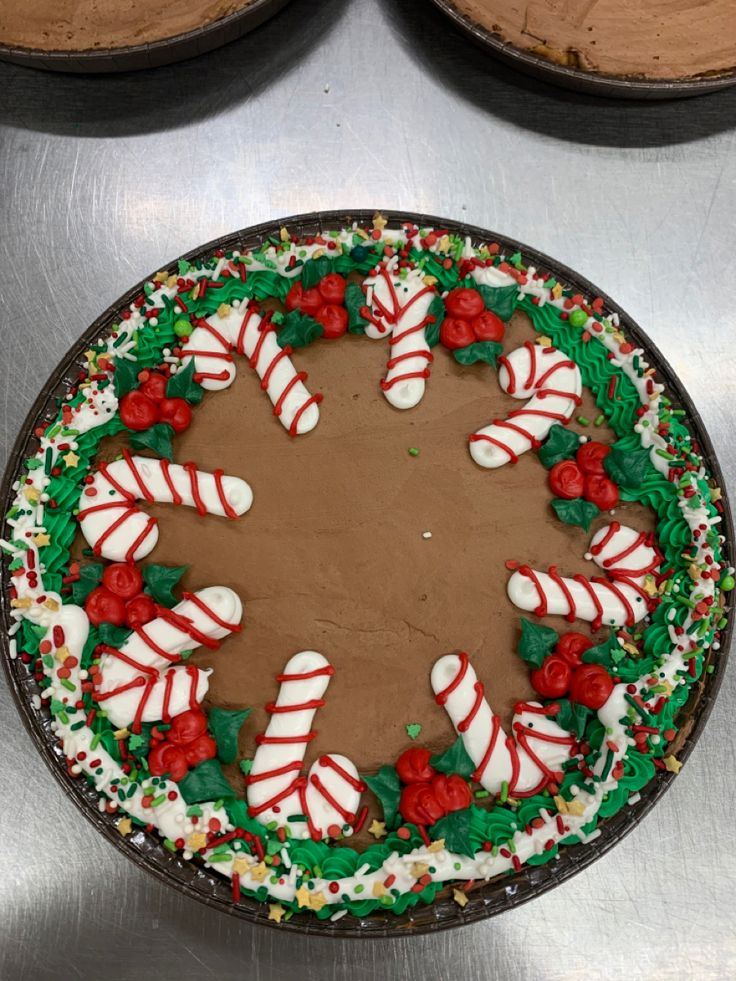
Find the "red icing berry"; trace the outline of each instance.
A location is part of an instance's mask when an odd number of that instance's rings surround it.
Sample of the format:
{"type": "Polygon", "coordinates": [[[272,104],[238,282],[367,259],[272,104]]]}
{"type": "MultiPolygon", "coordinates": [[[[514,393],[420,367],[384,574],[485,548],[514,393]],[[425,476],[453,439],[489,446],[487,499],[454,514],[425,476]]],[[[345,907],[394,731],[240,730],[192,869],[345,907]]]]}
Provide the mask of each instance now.
{"type": "Polygon", "coordinates": [[[418,747],[408,749],[401,754],[396,763],[396,769],[400,779],[405,784],[430,781],[435,773],[429,762],[431,755],[430,751],[423,748],[418,747]]]}
{"type": "Polygon", "coordinates": [[[613,690],[614,682],[607,670],[603,666],[596,664],[583,664],[573,671],[570,689],[570,700],[595,710],[600,709],[605,703],[613,690]]]}
{"type": "Polygon", "coordinates": [[[610,452],[610,446],[596,441],[590,441],[581,445],[576,454],[576,461],[581,470],[587,474],[594,474],[605,475],[605,470],[603,465],[603,461],[610,452]]]}
{"type": "Polygon", "coordinates": [[[443,774],[438,774],[431,780],[431,786],[436,800],[446,813],[468,807],[472,801],[472,795],[468,784],[461,776],[454,774],[447,776],[443,774]]]}
{"type": "Polygon", "coordinates": [[[215,741],[207,734],[203,734],[191,742],[185,745],[184,750],[187,762],[190,767],[195,767],[200,763],[215,757],[217,750],[215,741]]]}
{"type": "Polygon", "coordinates": [[[436,798],[430,782],[410,783],[402,790],[399,807],[400,812],[405,821],[423,825],[429,825],[433,824],[445,815],[445,811],[436,798]]]}
{"type": "Polygon", "coordinates": [[[340,275],[336,273],[332,273],[322,278],[318,286],[319,291],[324,301],[329,304],[335,304],[339,305],[343,303],[346,287],[346,280],[340,275]]]}
{"type": "Polygon", "coordinates": [[[104,570],[102,577],[102,584],[111,592],[125,600],[131,599],[141,591],[143,584],[142,575],[136,566],[125,563],[113,563],[104,570]]]}
{"type": "Polygon", "coordinates": [[[138,626],[142,626],[156,618],[157,612],[156,606],[151,597],[141,593],[126,603],[125,608],[125,616],[128,626],[132,628],[138,626]]]}
{"type": "Polygon", "coordinates": [[[581,633],[570,631],[561,635],[555,647],[555,653],[568,663],[571,668],[578,667],[582,662],[582,654],[587,650],[593,646],[592,641],[587,637],[581,633]]]}
{"type": "Polygon", "coordinates": [[[186,745],[197,739],[206,732],[207,724],[206,716],[201,709],[191,709],[171,718],[171,727],[166,735],[169,742],[179,745],[186,745]]]}
{"type": "Polygon", "coordinates": [[[605,476],[597,474],[593,474],[585,476],[584,496],[586,500],[596,505],[602,510],[606,510],[614,508],[619,502],[619,490],[615,483],[605,476]]]}
{"type": "Polygon", "coordinates": [[[158,421],[159,413],[157,404],[140,390],[134,390],[124,395],[120,402],[119,411],[121,420],[125,426],[134,431],[142,431],[148,429],[158,421]]]}
{"type": "Polygon", "coordinates": [[[503,340],[505,332],[505,324],[498,315],[489,310],[485,310],[481,313],[472,319],[471,324],[475,337],[479,341],[493,341],[500,342],[503,340]]]}
{"type": "Polygon", "coordinates": [[[302,292],[301,296],[299,309],[304,313],[312,316],[316,316],[323,304],[324,300],[318,288],[314,287],[302,292]]]}
{"type": "Polygon", "coordinates": [[[192,417],[192,412],[191,408],[184,398],[166,398],[161,401],[159,408],[161,421],[170,424],[176,433],[180,433],[184,431],[189,427],[192,417]]]}
{"type": "Polygon", "coordinates": [[[288,311],[292,311],[301,308],[303,289],[301,283],[297,281],[289,290],[285,298],[285,305],[288,311]]]}
{"type": "Polygon", "coordinates": [[[485,310],[485,304],[479,292],[474,289],[463,287],[458,287],[449,292],[445,300],[445,308],[449,317],[469,320],[480,315],[485,310]]]}
{"type": "Polygon", "coordinates": [[[315,318],[324,328],[324,337],[329,338],[336,338],[346,334],[348,323],[348,314],[344,307],[328,303],[322,306],[317,313],[315,318]]]}
{"type": "Polygon", "coordinates": [[[90,622],[94,625],[98,625],[102,623],[110,623],[116,626],[121,626],[125,623],[126,611],[124,600],[103,586],[100,586],[91,591],[85,601],[85,611],[90,622]]]}
{"type": "Polygon", "coordinates": [[[152,776],[161,776],[168,773],[173,781],[178,782],[185,776],[188,771],[187,759],[183,749],[166,741],[158,744],[151,749],[148,756],[148,766],[152,776]]]}
{"type": "Polygon", "coordinates": [[[443,322],[440,331],[440,339],[442,344],[447,348],[451,350],[463,348],[474,342],[475,335],[471,326],[467,320],[446,317],[443,322]]]}
{"type": "Polygon", "coordinates": [[[572,672],[570,664],[561,656],[553,654],[544,659],[540,667],[532,671],[530,677],[532,686],[539,695],[548,698],[559,698],[567,693],[570,683],[572,672]]]}
{"type": "Polygon", "coordinates": [[[564,460],[555,464],[549,472],[548,479],[550,488],[557,498],[572,499],[581,497],[584,491],[585,481],[584,475],[575,462],[571,460],[564,460]]]}
{"type": "Polygon", "coordinates": [[[140,386],[139,391],[155,402],[163,400],[166,396],[167,378],[163,375],[157,372],[152,372],[144,383],[140,386]]]}

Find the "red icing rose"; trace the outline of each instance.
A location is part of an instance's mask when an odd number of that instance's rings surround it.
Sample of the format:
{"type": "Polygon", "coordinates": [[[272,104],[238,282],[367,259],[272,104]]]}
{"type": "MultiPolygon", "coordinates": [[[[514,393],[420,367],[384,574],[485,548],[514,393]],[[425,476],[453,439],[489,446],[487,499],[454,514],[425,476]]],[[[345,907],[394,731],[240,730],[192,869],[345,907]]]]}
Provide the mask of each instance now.
{"type": "Polygon", "coordinates": [[[332,273],[322,278],[318,286],[319,291],[323,299],[326,303],[339,305],[343,303],[346,287],[346,281],[343,276],[336,273],[332,273]]]}
{"type": "Polygon", "coordinates": [[[300,282],[296,282],[289,290],[285,298],[285,305],[288,311],[292,311],[300,308],[303,294],[303,288],[300,282]]]}
{"type": "Polygon", "coordinates": [[[139,391],[155,402],[159,402],[165,398],[168,379],[162,374],[158,372],[151,372],[146,380],[140,386],[139,391]]]}
{"type": "Polygon", "coordinates": [[[125,623],[126,615],[125,602],[120,596],[116,595],[104,586],[100,586],[91,591],[84,602],[85,611],[90,622],[94,625],[98,625],[102,623],[109,623],[119,627],[125,623]]]}
{"type": "Polygon", "coordinates": [[[475,337],[479,341],[489,341],[502,342],[505,332],[505,324],[498,315],[489,310],[485,310],[481,313],[472,319],[471,324],[475,337]]]}
{"type": "Polygon", "coordinates": [[[214,739],[207,734],[204,734],[184,746],[184,750],[187,764],[191,767],[195,767],[200,763],[213,758],[216,756],[217,748],[214,739]]]}
{"type": "Polygon", "coordinates": [[[207,726],[207,719],[202,709],[190,709],[176,716],[171,721],[171,727],[166,734],[167,741],[183,746],[194,741],[206,732],[207,726]]]}
{"type": "Polygon", "coordinates": [[[396,763],[396,770],[401,781],[405,784],[430,781],[435,772],[429,762],[432,753],[426,749],[417,747],[408,749],[401,754],[396,763]]]}
{"type": "Polygon", "coordinates": [[[102,583],[108,590],[126,600],[134,597],[141,591],[143,584],[141,573],[136,566],[125,563],[114,563],[105,568],[102,577],[102,583]]]}
{"type": "Polygon", "coordinates": [[[157,609],[155,603],[150,596],[141,593],[130,600],[126,603],[125,610],[126,621],[129,627],[143,626],[153,620],[157,614],[157,609]]]}
{"type": "Polygon", "coordinates": [[[605,475],[605,470],[603,465],[603,461],[610,452],[610,446],[596,441],[590,441],[581,445],[576,454],[576,461],[581,470],[587,474],[594,474],[605,475]]]}
{"type": "Polygon", "coordinates": [[[323,305],[316,314],[316,319],[324,328],[324,337],[330,339],[340,337],[346,333],[348,324],[348,314],[344,307],[329,303],[323,305]]]}
{"type": "Polygon", "coordinates": [[[188,403],[182,398],[165,398],[160,403],[159,407],[160,421],[170,424],[176,433],[184,432],[190,425],[192,418],[192,410],[188,403]]]}
{"type": "Polygon", "coordinates": [[[532,671],[530,677],[532,686],[539,695],[548,698],[559,698],[567,693],[570,683],[572,672],[570,664],[562,657],[555,654],[546,657],[539,668],[532,671]]]}
{"type": "Polygon", "coordinates": [[[185,752],[179,747],[164,740],[151,748],[148,757],[148,766],[152,776],[161,776],[168,773],[173,781],[178,782],[188,773],[188,767],[185,752]]]}
{"type": "Polygon", "coordinates": [[[613,690],[614,682],[607,670],[603,666],[596,664],[583,664],[573,671],[570,689],[570,700],[595,710],[600,709],[605,703],[613,690]]]}
{"type": "Polygon", "coordinates": [[[445,811],[435,796],[432,785],[428,782],[411,783],[402,790],[399,807],[400,812],[405,821],[420,825],[431,825],[444,816],[445,811]]]}
{"type": "Polygon", "coordinates": [[[324,300],[318,288],[314,287],[304,291],[301,294],[299,309],[304,313],[314,317],[318,312],[324,303],[324,300]]]}
{"type": "Polygon", "coordinates": [[[595,474],[585,476],[584,496],[586,500],[596,505],[602,510],[609,510],[615,507],[619,502],[619,490],[615,483],[606,476],[595,474]]]}
{"type": "Polygon", "coordinates": [[[159,415],[158,405],[151,399],[139,390],[134,390],[129,392],[120,400],[119,411],[121,421],[130,429],[136,431],[142,431],[148,429],[158,421],[159,415]]]}
{"type": "Polygon", "coordinates": [[[454,774],[447,776],[443,774],[438,774],[431,780],[431,787],[436,800],[446,813],[466,808],[472,803],[471,791],[467,783],[461,776],[454,774]]]}
{"type": "Polygon", "coordinates": [[[463,348],[474,342],[475,335],[471,326],[467,320],[446,317],[443,322],[440,329],[440,339],[442,344],[447,348],[451,350],[463,348]]]}
{"type": "Polygon", "coordinates": [[[479,292],[473,288],[459,287],[449,292],[445,300],[445,307],[449,317],[469,320],[480,315],[485,310],[485,304],[479,292]]]}
{"type": "Polygon", "coordinates": [[[585,481],[584,475],[575,462],[571,460],[564,460],[555,464],[548,473],[549,486],[556,497],[570,500],[581,497],[583,493],[585,481]]]}
{"type": "Polygon", "coordinates": [[[555,653],[563,659],[573,668],[582,664],[582,654],[593,646],[592,641],[584,635],[578,632],[570,631],[561,635],[555,647],[555,653]]]}

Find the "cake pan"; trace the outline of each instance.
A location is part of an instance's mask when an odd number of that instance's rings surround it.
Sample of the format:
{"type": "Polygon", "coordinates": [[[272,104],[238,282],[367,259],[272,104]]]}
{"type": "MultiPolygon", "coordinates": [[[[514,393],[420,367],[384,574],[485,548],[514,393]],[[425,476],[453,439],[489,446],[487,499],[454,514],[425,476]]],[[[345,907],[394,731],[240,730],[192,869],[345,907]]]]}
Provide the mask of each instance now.
{"type": "MultiPolygon", "coordinates": [[[[73,779],[68,772],[64,755],[51,732],[49,711],[34,708],[31,697],[39,692],[33,677],[19,659],[11,660],[6,630],[10,623],[8,560],[5,556],[0,564],[0,659],[18,711],[39,753],[67,794],[97,830],[137,865],[181,893],[222,912],[283,931],[340,938],[396,937],[433,932],[472,923],[511,909],[555,887],[594,862],[636,827],[669,787],[675,775],[663,770],[642,790],[638,802],[600,823],[600,836],[590,844],[564,847],[557,861],[496,878],[469,892],[467,905],[462,909],[453,901],[451,887],[438,894],[432,906],[417,906],[401,915],[378,911],[364,918],[347,915],[334,922],[299,913],[278,925],[268,920],[268,906],[246,897],[234,905],[230,881],[193,862],[186,862],[163,847],[162,839],[140,829],[124,839],[116,829],[115,816],[99,813],[97,793],[82,780],[73,779]]],[[[725,537],[724,556],[729,565],[734,563],[734,529],[721,469],[705,427],[693,403],[666,360],[630,316],[595,285],[566,266],[517,241],[482,228],[424,214],[380,209],[392,224],[410,221],[421,226],[444,228],[478,242],[496,242],[508,253],[520,252],[524,261],[553,274],[559,281],[586,296],[601,296],[606,314],[618,313],[624,331],[651,356],[675,406],[683,409],[706,462],[723,493],[722,533],[725,537]]],[[[58,397],[63,397],[84,365],[83,353],[91,342],[108,331],[122,309],[140,294],[151,273],[113,304],[83,334],[49,378],[30,411],[15,442],[0,490],[0,514],[9,510],[14,494],[12,486],[24,461],[38,446],[32,431],[55,416],[58,397]]],[[[252,248],[269,236],[277,236],[282,225],[303,237],[351,224],[369,225],[376,209],[321,212],[295,216],[254,226],[220,238],[180,257],[190,261],[206,257],[217,249],[252,248]]],[[[720,654],[712,660],[713,674],[705,674],[677,719],[685,738],[677,751],[681,762],[687,759],[704,728],[722,681],[733,632],[732,618],[722,636],[720,654]]],[[[156,267],[171,268],[177,260],[156,267]]]]}
{"type": "Polygon", "coordinates": [[[54,51],[17,47],[0,44],[0,59],[33,68],[71,73],[104,73],[133,71],[158,67],[185,60],[207,52],[239,38],[254,29],[281,10],[290,0],[254,0],[248,6],[206,25],[172,37],[145,44],[115,48],[72,51],[54,51]]]}
{"type": "Polygon", "coordinates": [[[534,78],[578,92],[596,96],[642,100],[660,100],[698,96],[736,85],[736,69],[699,78],[648,80],[640,78],[610,75],[559,65],[543,57],[516,47],[459,11],[451,0],[433,0],[434,4],[450,18],[456,26],[478,45],[491,53],[504,63],[534,78]]]}

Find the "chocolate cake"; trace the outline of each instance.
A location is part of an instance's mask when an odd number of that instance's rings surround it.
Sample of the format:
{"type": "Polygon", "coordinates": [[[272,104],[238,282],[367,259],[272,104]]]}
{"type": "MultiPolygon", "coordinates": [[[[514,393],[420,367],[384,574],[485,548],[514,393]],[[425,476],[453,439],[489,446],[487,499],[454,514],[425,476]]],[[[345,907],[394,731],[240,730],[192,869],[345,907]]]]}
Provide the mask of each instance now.
{"type": "Polygon", "coordinates": [[[233,904],[255,896],[277,923],[306,910],[322,919],[408,909],[449,888],[461,907],[472,884],[553,860],[562,847],[594,840],[599,823],[630,803],[661,770],[675,772],[682,708],[719,650],[726,593],[735,583],[722,551],[719,496],[679,408],[600,298],[584,297],[499,246],[408,223],[392,229],[379,214],[369,228],[353,226],[301,239],[286,229],[255,249],[226,251],[155,274],[106,335],[90,346],[83,370],[25,465],[0,546],[8,558],[13,616],[11,645],[38,681],[71,772],[89,781],[125,837],[140,827],[161,835],[165,847],[232,880],[233,904]]]}

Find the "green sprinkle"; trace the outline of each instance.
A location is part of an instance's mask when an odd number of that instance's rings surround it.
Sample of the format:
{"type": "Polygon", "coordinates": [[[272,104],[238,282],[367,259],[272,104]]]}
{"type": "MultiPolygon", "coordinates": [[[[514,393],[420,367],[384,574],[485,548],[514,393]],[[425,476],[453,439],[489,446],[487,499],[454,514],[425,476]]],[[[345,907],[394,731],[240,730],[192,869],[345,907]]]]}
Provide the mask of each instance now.
{"type": "Polygon", "coordinates": [[[501,785],[501,791],[499,799],[500,803],[506,803],[508,799],[509,786],[507,781],[503,781],[501,785]]]}
{"type": "Polygon", "coordinates": [[[101,733],[96,733],[93,737],[90,744],[90,749],[92,750],[96,749],[99,744],[101,740],[101,733]]]}
{"type": "Polygon", "coordinates": [[[490,792],[485,790],[476,791],[474,795],[476,799],[482,799],[486,798],[490,796],[490,792]]]}
{"type": "Polygon", "coordinates": [[[417,457],[419,454],[419,449],[415,447],[410,447],[408,450],[409,455],[413,457],[417,457]]]}
{"type": "Polygon", "coordinates": [[[715,669],[714,665],[710,664],[706,666],[705,670],[707,674],[711,674],[713,673],[715,669]]]}
{"type": "Polygon", "coordinates": [[[357,884],[354,888],[355,893],[358,894],[363,892],[365,887],[361,884],[357,884]]]}
{"type": "Polygon", "coordinates": [[[405,726],[407,734],[410,739],[414,740],[418,737],[422,730],[422,726],[417,723],[412,723],[405,726]]]}
{"type": "Polygon", "coordinates": [[[578,328],[583,327],[587,322],[588,316],[582,309],[576,309],[570,312],[568,320],[571,327],[578,328]]]}
{"type": "Polygon", "coordinates": [[[577,417],[577,421],[580,425],[584,426],[588,426],[590,424],[590,420],[587,417],[580,415],[577,417]]]}
{"type": "Polygon", "coordinates": [[[594,425],[597,427],[601,426],[605,421],[605,415],[601,414],[594,420],[594,425]]]}
{"type": "Polygon", "coordinates": [[[66,679],[61,679],[61,683],[63,687],[70,691],[75,691],[75,686],[70,680],[65,678],[66,679]]]}
{"type": "Polygon", "coordinates": [[[172,852],[176,852],[176,847],[175,842],[167,838],[163,843],[168,850],[172,852]]]}
{"type": "Polygon", "coordinates": [[[151,803],[151,807],[157,807],[164,802],[167,798],[166,793],[159,795],[153,799],[151,803]]]}

